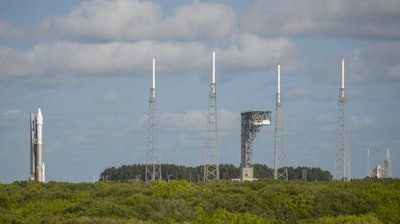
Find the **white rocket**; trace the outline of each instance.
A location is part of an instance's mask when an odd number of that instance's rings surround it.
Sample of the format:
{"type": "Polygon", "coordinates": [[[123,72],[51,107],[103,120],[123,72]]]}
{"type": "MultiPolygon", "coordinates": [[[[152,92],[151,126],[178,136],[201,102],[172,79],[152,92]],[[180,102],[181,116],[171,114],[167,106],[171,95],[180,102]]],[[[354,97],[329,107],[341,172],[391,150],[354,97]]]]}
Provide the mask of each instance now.
{"type": "Polygon", "coordinates": [[[30,114],[31,140],[31,167],[30,180],[35,181],[42,182],[46,181],[44,179],[44,169],[45,169],[42,157],[42,134],[43,118],[40,107],[37,114],[32,113],[30,114]]]}

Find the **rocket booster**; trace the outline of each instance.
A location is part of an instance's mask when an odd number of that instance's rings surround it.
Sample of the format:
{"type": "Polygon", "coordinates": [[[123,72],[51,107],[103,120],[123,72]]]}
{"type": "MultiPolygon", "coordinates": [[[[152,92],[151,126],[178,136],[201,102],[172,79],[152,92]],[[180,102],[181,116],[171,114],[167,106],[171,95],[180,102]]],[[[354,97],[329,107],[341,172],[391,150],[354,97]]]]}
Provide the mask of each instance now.
{"type": "Polygon", "coordinates": [[[37,127],[37,144],[42,144],[42,133],[43,117],[41,111],[41,110],[39,107],[36,121],[37,127]]]}

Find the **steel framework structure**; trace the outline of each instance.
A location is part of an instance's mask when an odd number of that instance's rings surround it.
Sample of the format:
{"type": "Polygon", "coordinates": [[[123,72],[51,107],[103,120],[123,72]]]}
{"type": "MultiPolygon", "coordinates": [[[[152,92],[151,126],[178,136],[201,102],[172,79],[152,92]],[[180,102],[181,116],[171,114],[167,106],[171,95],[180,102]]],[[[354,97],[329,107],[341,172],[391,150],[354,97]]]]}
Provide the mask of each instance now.
{"type": "Polygon", "coordinates": [[[339,90],[338,105],[338,111],[336,128],[336,141],[335,164],[335,179],[346,182],[351,180],[350,165],[350,155],[348,147],[348,132],[347,125],[346,106],[347,102],[345,90],[344,85],[344,59],[342,56],[342,85],[339,90]]]}
{"type": "Polygon", "coordinates": [[[155,81],[155,58],[153,58],[153,84],[150,90],[149,108],[148,119],[147,145],[146,166],[145,177],[145,181],[150,181],[161,180],[161,173],[160,152],[159,137],[158,114],[158,109],[156,92],[155,81]]]}
{"type": "Polygon", "coordinates": [[[204,177],[204,182],[211,182],[220,180],[219,168],[219,164],[218,139],[217,104],[216,84],[215,79],[215,51],[213,51],[212,66],[212,81],[210,85],[209,93],[208,98],[208,104],[207,127],[207,137],[205,149],[204,177]]]}
{"type": "Polygon", "coordinates": [[[281,101],[280,84],[280,64],[277,65],[278,71],[278,88],[276,96],[276,104],[275,123],[275,127],[274,150],[274,171],[273,175],[275,180],[279,180],[278,179],[288,181],[288,174],[287,167],[285,143],[284,128],[283,109],[281,101]]]}
{"type": "Polygon", "coordinates": [[[241,178],[240,176],[241,181],[250,181],[254,180],[253,169],[253,142],[256,136],[256,133],[259,132],[262,126],[269,126],[271,119],[271,111],[249,111],[241,113],[241,163],[240,167],[241,171],[241,178]]]}
{"type": "Polygon", "coordinates": [[[390,151],[388,148],[386,151],[386,158],[384,162],[384,177],[387,178],[392,178],[392,169],[391,162],[390,151]]]}

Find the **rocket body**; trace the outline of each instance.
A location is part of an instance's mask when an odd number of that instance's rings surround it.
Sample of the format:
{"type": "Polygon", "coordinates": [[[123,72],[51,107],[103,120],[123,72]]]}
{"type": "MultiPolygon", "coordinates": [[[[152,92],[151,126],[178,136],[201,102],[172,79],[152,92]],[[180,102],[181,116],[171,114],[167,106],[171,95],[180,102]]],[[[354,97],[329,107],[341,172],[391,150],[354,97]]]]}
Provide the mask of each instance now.
{"type": "Polygon", "coordinates": [[[42,133],[43,119],[40,107],[38,110],[37,121],[37,179],[39,182],[43,182],[43,168],[42,149],[42,133]]]}
{"type": "Polygon", "coordinates": [[[44,182],[44,165],[42,155],[42,136],[43,118],[40,107],[37,114],[31,113],[30,116],[31,143],[31,151],[30,149],[31,156],[30,181],[44,182]]]}

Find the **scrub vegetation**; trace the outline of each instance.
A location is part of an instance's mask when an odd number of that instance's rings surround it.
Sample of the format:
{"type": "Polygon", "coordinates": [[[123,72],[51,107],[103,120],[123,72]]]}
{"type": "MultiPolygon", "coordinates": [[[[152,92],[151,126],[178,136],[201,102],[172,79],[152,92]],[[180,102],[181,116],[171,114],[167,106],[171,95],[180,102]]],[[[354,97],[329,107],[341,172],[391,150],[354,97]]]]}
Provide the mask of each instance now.
{"type": "MultiPolygon", "coordinates": [[[[167,181],[170,180],[186,180],[191,183],[203,181],[204,166],[190,167],[172,164],[161,164],[162,173],[162,179],[167,181]]],[[[116,181],[133,180],[140,180],[144,181],[145,164],[136,164],[132,165],[123,165],[117,168],[115,167],[106,168],[101,174],[100,180],[116,181]]],[[[288,175],[289,180],[299,180],[303,179],[303,171],[307,173],[306,177],[307,181],[328,181],[332,179],[332,177],[329,171],[325,171],[319,168],[301,167],[294,168],[292,167],[287,167],[288,175]]],[[[224,180],[228,180],[235,179],[240,177],[240,168],[230,164],[219,164],[220,178],[224,180]]],[[[253,167],[254,173],[254,177],[260,179],[273,179],[273,169],[263,164],[254,164],[253,167]]]]}
{"type": "Polygon", "coordinates": [[[283,182],[266,179],[252,182],[235,182],[224,180],[214,183],[200,183],[192,184],[185,180],[162,181],[147,183],[140,181],[114,181],[91,183],[75,183],[53,182],[46,183],[24,182],[15,182],[11,184],[0,184],[0,223],[400,223],[400,180],[376,180],[372,179],[358,180],[346,183],[338,182],[313,182],[295,181],[283,182]]]}

